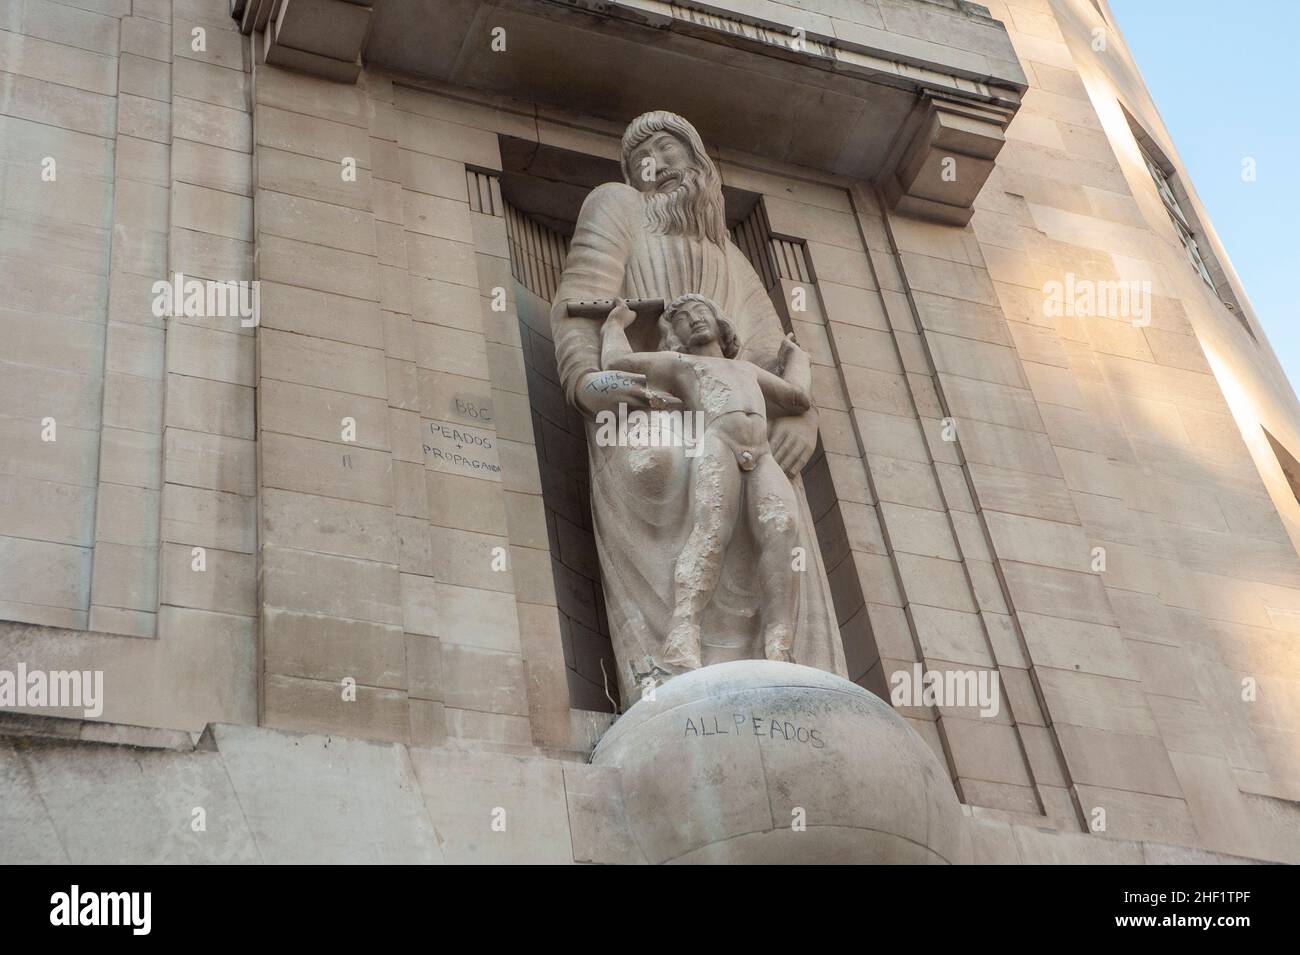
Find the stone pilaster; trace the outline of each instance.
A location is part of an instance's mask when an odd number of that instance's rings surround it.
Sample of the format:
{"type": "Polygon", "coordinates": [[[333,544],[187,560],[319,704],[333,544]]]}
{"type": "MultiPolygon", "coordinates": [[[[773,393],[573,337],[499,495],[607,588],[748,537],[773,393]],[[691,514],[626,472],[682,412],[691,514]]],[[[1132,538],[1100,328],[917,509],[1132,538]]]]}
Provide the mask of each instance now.
{"type": "MultiPolygon", "coordinates": [[[[170,627],[251,637],[256,625],[256,485],[254,479],[254,331],[237,314],[188,316],[176,313],[166,318],[163,394],[163,440],[158,602],[164,640],[170,627]]],[[[171,201],[165,277],[216,283],[253,281],[252,206],[249,173],[252,145],[248,44],[225,16],[222,3],[206,0],[178,9],[168,29],[150,40],[170,64],[173,115],[170,162],[171,201]]]]}
{"type": "Polygon", "coordinates": [[[397,524],[397,499],[389,415],[390,384],[386,363],[376,218],[385,209],[373,177],[369,106],[363,90],[285,71],[259,59],[254,68],[257,269],[262,291],[262,321],[258,331],[258,403],[260,603],[262,662],[262,721],[268,725],[403,741],[409,738],[407,666],[397,524]]]}

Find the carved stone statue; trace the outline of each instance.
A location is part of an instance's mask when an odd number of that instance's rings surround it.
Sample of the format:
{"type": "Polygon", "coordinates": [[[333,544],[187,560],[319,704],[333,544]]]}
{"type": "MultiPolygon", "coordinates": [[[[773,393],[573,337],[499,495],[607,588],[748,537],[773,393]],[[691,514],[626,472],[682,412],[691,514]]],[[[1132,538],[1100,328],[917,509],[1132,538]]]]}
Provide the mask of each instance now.
{"type": "Polygon", "coordinates": [[[623,699],[632,703],[646,680],[660,682],[699,666],[744,659],[786,660],[845,675],[844,656],[800,474],[815,448],[817,415],[809,406],[807,357],[785,335],[775,310],[750,262],[728,238],[720,176],[693,125],[675,114],[656,110],[630,123],[622,140],[623,183],[604,183],[583,204],[550,316],[565,396],[587,417],[594,528],[623,699]],[[663,407],[665,392],[706,418],[701,448],[628,446],[595,440],[597,415],[663,407]],[[621,299],[671,302],[669,308],[628,308],[621,299]],[[612,302],[595,321],[576,303],[612,302]],[[660,352],[661,343],[680,351],[660,352]]]}
{"type": "Polygon", "coordinates": [[[790,661],[799,572],[795,568],[797,502],[790,481],[772,457],[768,436],[767,405],[784,414],[798,415],[809,411],[811,378],[808,358],[789,337],[782,342],[780,377],[736,356],[738,347],[731,325],[706,297],[689,292],[668,305],[661,322],[662,336],[659,352],[632,352],[625,330],[637,315],[620,300],[604,324],[601,368],[643,374],[651,387],[661,387],[705,420],[691,467],[692,530],[674,565],[675,596],[672,624],[662,659],[669,665],[692,669],[701,666],[701,616],[715,592],[725,552],[743,509],[758,552],[758,596],[763,645],[767,659],[790,661]]]}

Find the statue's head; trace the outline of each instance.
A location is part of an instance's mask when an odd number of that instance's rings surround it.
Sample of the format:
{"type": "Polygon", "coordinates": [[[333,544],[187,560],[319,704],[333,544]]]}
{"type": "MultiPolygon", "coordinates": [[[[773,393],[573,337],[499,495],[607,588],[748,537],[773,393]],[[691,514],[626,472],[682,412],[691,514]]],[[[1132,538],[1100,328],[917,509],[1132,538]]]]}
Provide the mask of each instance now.
{"type": "Polygon", "coordinates": [[[625,182],[644,194],[651,227],[663,234],[682,234],[706,239],[722,246],[727,237],[721,178],[696,129],[683,117],[667,111],[653,111],[642,114],[629,124],[622,139],[622,170],[625,182]]]}
{"type": "Polygon", "coordinates": [[[717,341],[725,358],[734,359],[739,352],[739,344],[733,326],[722,314],[716,303],[702,295],[688,292],[669,303],[659,321],[661,337],[659,349],[690,353],[717,341]]]}

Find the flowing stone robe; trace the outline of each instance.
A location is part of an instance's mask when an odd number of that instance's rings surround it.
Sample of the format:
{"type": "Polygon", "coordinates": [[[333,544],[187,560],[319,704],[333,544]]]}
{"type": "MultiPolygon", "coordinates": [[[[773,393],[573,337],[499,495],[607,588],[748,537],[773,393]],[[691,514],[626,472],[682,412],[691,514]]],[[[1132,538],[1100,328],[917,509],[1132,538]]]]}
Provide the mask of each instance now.
{"type": "MultiPolygon", "coordinates": [[[[600,321],[566,316],[566,302],[620,298],[673,298],[690,291],[715,300],[733,324],[741,346],[740,357],[773,371],[784,329],[750,261],[730,239],[724,249],[703,238],[658,234],[650,230],[643,195],[624,183],[607,183],[594,189],[582,207],[552,310],[551,320],[562,386],[571,405],[581,377],[600,370],[600,321]]],[[[674,564],[692,529],[690,501],[692,461],[681,447],[599,447],[594,439],[595,423],[588,418],[587,431],[591,475],[593,524],[623,701],[628,705],[640,694],[632,671],[643,675],[662,665],[662,655],[674,604],[674,564]]],[[[765,657],[757,614],[761,595],[753,590],[757,548],[742,516],[725,554],[720,581],[701,626],[703,664],[765,657]]],[[[801,478],[793,479],[799,505],[799,540],[806,553],[806,571],[799,576],[797,621],[792,650],[793,661],[845,676],[846,667],[830,594],[801,478]]],[[[656,350],[660,336],[655,322],[637,320],[627,332],[634,351],[656,350]]]]}

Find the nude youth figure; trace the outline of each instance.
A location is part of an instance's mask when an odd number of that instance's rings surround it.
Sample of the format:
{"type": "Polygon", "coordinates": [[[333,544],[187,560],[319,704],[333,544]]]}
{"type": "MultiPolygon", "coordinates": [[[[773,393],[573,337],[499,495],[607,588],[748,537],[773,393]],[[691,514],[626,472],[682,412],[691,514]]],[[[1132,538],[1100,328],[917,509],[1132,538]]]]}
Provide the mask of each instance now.
{"type": "Polygon", "coordinates": [[[647,382],[682,400],[684,409],[705,414],[698,455],[692,459],[691,496],[693,528],[674,568],[674,610],[662,663],[689,670],[701,666],[700,619],[717,586],[724,554],[742,512],[759,548],[757,589],[765,657],[790,662],[798,588],[792,553],[797,543],[797,501],[791,483],[773,456],[768,440],[768,415],[801,415],[810,408],[811,371],[809,358],[788,335],[779,352],[780,377],[736,356],[738,348],[733,328],[712,300],[690,293],[670,302],[660,319],[661,340],[658,352],[633,352],[625,331],[637,315],[619,300],[602,327],[601,369],[646,375],[647,382]]]}

